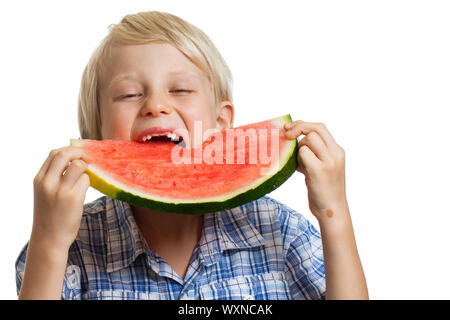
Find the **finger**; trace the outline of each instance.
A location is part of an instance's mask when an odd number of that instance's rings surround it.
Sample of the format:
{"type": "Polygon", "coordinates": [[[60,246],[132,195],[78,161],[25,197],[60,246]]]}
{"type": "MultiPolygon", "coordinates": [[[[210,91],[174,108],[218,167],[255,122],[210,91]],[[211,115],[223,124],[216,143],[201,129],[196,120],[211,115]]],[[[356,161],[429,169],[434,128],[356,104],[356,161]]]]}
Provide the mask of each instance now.
{"type": "Polygon", "coordinates": [[[309,170],[309,172],[314,171],[314,168],[316,168],[320,165],[320,161],[315,155],[309,148],[307,145],[304,145],[300,147],[298,155],[298,162],[303,164],[304,170],[306,174],[309,170]]]}
{"type": "Polygon", "coordinates": [[[306,145],[316,156],[319,160],[323,161],[327,161],[331,158],[328,152],[327,146],[325,144],[321,137],[314,131],[313,131],[300,140],[299,145],[300,148],[302,145],[306,145]]]}
{"type": "MultiPolygon", "coordinates": [[[[83,150],[79,148],[70,146],[66,146],[61,148],[52,150],[44,162],[37,174],[36,177],[40,177],[42,178],[46,175],[51,164],[55,156],[59,153],[65,150],[75,148],[81,150],[83,150]]],[[[85,153],[82,157],[83,160],[90,162],[91,158],[86,154],[85,153]]]]}
{"type": "Polygon", "coordinates": [[[297,153],[297,161],[298,165],[297,170],[298,171],[305,175],[306,175],[306,171],[303,163],[300,157],[300,155],[301,154],[297,153]]]}
{"type": "Polygon", "coordinates": [[[69,146],[64,148],[59,149],[54,156],[45,175],[45,179],[47,179],[48,183],[52,184],[59,183],[64,171],[66,170],[69,165],[69,162],[78,159],[82,159],[89,163],[90,159],[89,156],[80,148],[73,147],[69,146]]]}
{"type": "Polygon", "coordinates": [[[40,179],[44,177],[47,172],[50,165],[55,155],[58,151],[62,149],[62,148],[60,149],[56,149],[51,151],[42,165],[36,176],[36,179],[40,179]]]}
{"type": "Polygon", "coordinates": [[[73,186],[72,190],[80,194],[84,194],[85,195],[90,185],[90,179],[87,173],[82,173],[76,181],[74,185],[73,186]]]}
{"type": "Polygon", "coordinates": [[[75,183],[86,170],[87,168],[87,163],[81,160],[76,159],[70,162],[69,166],[61,179],[61,188],[68,190],[68,189],[72,189],[75,183]]]}
{"type": "Polygon", "coordinates": [[[338,147],[336,142],[331,134],[323,123],[307,122],[300,120],[298,120],[293,122],[291,126],[285,126],[287,131],[285,133],[286,137],[292,139],[293,137],[297,137],[302,134],[307,134],[314,131],[318,133],[325,143],[325,144],[332,152],[336,151],[338,147]]]}

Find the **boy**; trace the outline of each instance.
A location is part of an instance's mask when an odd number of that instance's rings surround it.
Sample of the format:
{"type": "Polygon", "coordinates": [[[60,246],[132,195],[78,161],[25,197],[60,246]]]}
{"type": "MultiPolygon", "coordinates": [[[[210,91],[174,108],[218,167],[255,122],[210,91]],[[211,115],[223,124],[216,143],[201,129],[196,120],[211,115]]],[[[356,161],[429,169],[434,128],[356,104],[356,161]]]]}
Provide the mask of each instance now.
{"type": "MultiPolygon", "coordinates": [[[[286,137],[294,139],[303,134],[298,155],[299,171],[305,175],[310,209],[319,222],[322,237],[306,219],[282,204],[265,197],[234,209],[201,215],[180,215],[149,210],[104,197],[83,206],[89,178],[84,171],[89,160],[82,150],[70,146],[52,151],[34,179],[34,217],[31,238],[16,262],[19,299],[330,299],[367,299],[367,289],[355,242],[345,192],[344,153],[323,124],[296,121],[285,128],[286,137]]],[[[215,47],[203,32],[176,16],[159,12],[145,12],[124,17],[120,24],[114,26],[93,55],[83,75],[79,101],[79,124],[82,138],[135,140],[147,129],[185,129],[192,137],[194,121],[202,120],[202,130],[231,128],[235,112],[231,97],[231,73],[215,47]]],[[[189,137],[185,137],[186,147],[196,146],[189,137]]]]}

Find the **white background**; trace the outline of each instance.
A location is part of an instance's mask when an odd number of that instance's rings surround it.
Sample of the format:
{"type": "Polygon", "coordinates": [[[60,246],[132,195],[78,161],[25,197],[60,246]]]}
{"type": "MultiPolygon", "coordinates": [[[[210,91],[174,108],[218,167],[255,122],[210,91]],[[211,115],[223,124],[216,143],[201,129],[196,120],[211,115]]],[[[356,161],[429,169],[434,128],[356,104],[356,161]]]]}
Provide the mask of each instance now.
{"type": "MultiPolygon", "coordinates": [[[[368,282],[370,297],[374,299],[449,299],[450,269],[449,149],[448,114],[450,103],[450,3],[446,1],[229,1],[79,1],[2,1],[0,5],[0,87],[2,154],[1,158],[0,299],[16,299],[14,264],[16,257],[30,235],[33,206],[32,180],[51,149],[67,145],[70,139],[79,137],[77,122],[77,98],[82,71],[95,47],[106,34],[108,25],[119,22],[125,14],[151,10],[165,11],[179,16],[201,28],[210,36],[232,69],[234,80],[235,126],[289,113],[296,119],[325,123],[336,140],[346,150],[346,177],[348,198],[360,254],[368,282]]],[[[298,173],[270,195],[303,214],[317,226],[317,222],[309,211],[303,174],[298,173]]],[[[90,189],[86,201],[94,200],[100,194],[90,189]]]]}

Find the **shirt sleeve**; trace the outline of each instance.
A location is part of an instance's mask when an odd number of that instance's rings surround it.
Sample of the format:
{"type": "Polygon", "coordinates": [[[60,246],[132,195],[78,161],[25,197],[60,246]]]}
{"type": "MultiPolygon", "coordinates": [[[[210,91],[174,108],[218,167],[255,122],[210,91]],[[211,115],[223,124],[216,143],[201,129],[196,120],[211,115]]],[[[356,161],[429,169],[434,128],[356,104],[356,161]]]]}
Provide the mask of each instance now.
{"type": "Polygon", "coordinates": [[[18,297],[19,295],[23,279],[25,267],[26,254],[28,246],[28,242],[23,248],[20,253],[17,259],[16,260],[15,266],[16,286],[16,291],[18,297]]]}
{"type": "MultiPolygon", "coordinates": [[[[61,296],[62,300],[81,300],[81,275],[80,268],[75,265],[68,265],[66,269],[61,296]]],[[[16,286],[17,296],[19,296],[20,290],[23,282],[28,243],[27,243],[22,250],[19,255],[17,259],[15,264],[16,278],[16,286]]]]}

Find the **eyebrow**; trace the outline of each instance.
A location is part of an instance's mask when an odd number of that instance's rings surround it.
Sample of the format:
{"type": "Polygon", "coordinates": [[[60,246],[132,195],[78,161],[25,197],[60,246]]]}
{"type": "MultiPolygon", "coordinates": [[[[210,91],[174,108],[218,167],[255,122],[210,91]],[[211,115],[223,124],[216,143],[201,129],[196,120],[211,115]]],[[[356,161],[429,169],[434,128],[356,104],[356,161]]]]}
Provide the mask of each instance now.
{"type": "MultiPolygon", "coordinates": [[[[111,80],[109,86],[117,82],[125,80],[137,80],[138,76],[134,74],[119,74],[111,80]]],[[[192,77],[198,80],[199,80],[199,75],[193,72],[177,71],[173,71],[168,73],[169,76],[174,76],[185,75],[189,77],[192,77]]]]}
{"type": "Polygon", "coordinates": [[[197,74],[193,72],[179,71],[173,71],[169,72],[169,75],[181,75],[179,74],[185,75],[183,74],[190,75],[195,75],[197,74]]]}
{"type": "Polygon", "coordinates": [[[120,74],[116,76],[110,81],[110,84],[112,84],[112,83],[124,80],[136,80],[138,77],[136,75],[130,74],[120,74]]]}
{"type": "Polygon", "coordinates": [[[112,87],[118,82],[125,80],[137,80],[138,78],[136,75],[132,74],[120,74],[116,76],[108,83],[107,90],[111,90],[112,87]]]}
{"type": "Polygon", "coordinates": [[[193,72],[177,71],[173,71],[168,73],[169,76],[186,76],[190,78],[193,78],[197,80],[200,80],[198,74],[193,72]]]}

